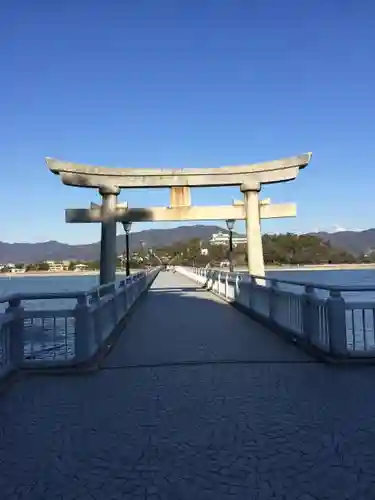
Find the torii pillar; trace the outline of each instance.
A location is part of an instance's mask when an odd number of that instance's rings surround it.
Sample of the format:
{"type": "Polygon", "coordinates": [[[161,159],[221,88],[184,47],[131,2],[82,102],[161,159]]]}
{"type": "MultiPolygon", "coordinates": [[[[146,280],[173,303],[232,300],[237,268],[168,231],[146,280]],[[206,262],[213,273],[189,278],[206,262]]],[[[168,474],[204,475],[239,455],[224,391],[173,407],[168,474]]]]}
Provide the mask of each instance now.
{"type": "Polygon", "coordinates": [[[100,285],[114,282],[116,278],[116,262],[117,258],[116,245],[116,219],[115,217],[117,205],[117,197],[120,192],[120,189],[115,187],[99,187],[99,192],[102,197],[102,201],[101,208],[103,220],[101,226],[101,237],[100,260],[100,285]]]}
{"type": "Polygon", "coordinates": [[[259,201],[260,184],[258,183],[241,184],[241,190],[244,194],[244,204],[246,216],[247,257],[248,271],[250,275],[265,276],[265,270],[263,253],[260,218],[259,201]]]}

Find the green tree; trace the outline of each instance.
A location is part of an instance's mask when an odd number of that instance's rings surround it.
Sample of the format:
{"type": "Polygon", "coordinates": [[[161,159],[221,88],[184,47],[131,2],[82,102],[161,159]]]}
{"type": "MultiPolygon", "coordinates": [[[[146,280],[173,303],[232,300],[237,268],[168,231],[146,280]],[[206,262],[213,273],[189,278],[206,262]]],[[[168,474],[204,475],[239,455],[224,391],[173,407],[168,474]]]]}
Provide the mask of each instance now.
{"type": "Polygon", "coordinates": [[[26,272],[34,271],[38,270],[38,268],[37,264],[28,264],[26,267],[26,272]]]}
{"type": "Polygon", "coordinates": [[[48,271],[49,269],[49,264],[46,262],[39,262],[37,265],[37,269],[40,271],[48,271]]]}

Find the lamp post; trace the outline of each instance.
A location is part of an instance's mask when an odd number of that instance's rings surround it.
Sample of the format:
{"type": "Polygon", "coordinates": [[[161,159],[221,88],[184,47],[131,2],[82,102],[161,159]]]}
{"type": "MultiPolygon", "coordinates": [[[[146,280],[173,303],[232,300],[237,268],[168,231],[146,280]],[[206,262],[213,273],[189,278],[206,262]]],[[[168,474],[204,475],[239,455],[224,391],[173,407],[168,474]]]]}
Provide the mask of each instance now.
{"type": "Polygon", "coordinates": [[[126,222],[122,222],[123,227],[125,232],[126,252],[126,276],[130,276],[130,263],[129,238],[129,234],[131,229],[132,223],[128,221],[126,222]]]}
{"type": "Polygon", "coordinates": [[[227,228],[229,232],[229,268],[230,272],[233,272],[233,230],[235,222],[235,220],[231,219],[227,219],[226,222],[227,228]]]}

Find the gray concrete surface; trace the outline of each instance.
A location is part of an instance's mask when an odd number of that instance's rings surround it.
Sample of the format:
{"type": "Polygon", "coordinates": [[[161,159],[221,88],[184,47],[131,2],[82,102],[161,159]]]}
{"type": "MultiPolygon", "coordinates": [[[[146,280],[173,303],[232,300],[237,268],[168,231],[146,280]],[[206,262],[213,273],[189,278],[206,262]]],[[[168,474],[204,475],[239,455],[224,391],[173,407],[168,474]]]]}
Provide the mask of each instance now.
{"type": "Polygon", "coordinates": [[[32,377],[14,386],[0,399],[0,499],[11,499],[95,499],[195,499],[371,500],[375,498],[375,427],[374,368],[331,367],[316,363],[207,292],[196,289],[194,284],[178,274],[161,273],[145,301],[138,307],[118,343],[97,373],[76,376],[32,377]]]}

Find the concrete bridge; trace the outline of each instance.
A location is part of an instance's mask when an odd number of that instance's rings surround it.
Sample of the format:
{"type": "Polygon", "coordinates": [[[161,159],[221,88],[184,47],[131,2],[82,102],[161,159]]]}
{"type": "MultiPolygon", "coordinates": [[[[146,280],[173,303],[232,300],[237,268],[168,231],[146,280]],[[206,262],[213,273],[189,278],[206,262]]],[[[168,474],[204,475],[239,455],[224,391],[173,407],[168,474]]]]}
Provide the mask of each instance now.
{"type": "MultiPolygon", "coordinates": [[[[130,278],[117,291],[100,288],[88,295],[79,295],[74,311],[19,312],[22,297],[8,298],[12,308],[2,320],[0,368],[5,373],[7,359],[12,359],[12,377],[0,399],[0,490],[2,499],[95,499],[205,499],[371,500],[375,491],[375,431],[374,366],[332,366],[313,356],[319,351],[336,359],[347,359],[350,354],[374,354],[370,336],[350,345],[347,324],[343,332],[339,292],[332,289],[328,297],[310,297],[281,290],[282,282],[263,287],[250,279],[241,281],[239,277],[182,268],[179,273],[162,272],[130,278]],[[74,313],[77,322],[70,348],[65,348],[65,358],[51,358],[42,370],[43,360],[23,350],[21,364],[19,344],[10,342],[22,326],[24,340],[31,324],[54,317],[53,338],[56,343],[58,318],[69,318],[74,313]],[[316,310],[328,323],[313,336],[307,318],[316,326],[316,310]],[[336,350],[345,348],[337,331],[346,337],[346,357],[336,350]],[[298,333],[298,313],[302,319],[302,333],[298,333]],[[92,329],[92,315],[101,329],[92,329]],[[110,323],[112,331],[103,334],[102,329],[110,323]],[[328,349],[324,348],[324,332],[328,339],[328,349]],[[287,314],[279,315],[281,302],[287,314]],[[84,332],[91,342],[81,342],[84,332]],[[140,299],[150,285],[150,291],[140,299]]],[[[356,304],[365,311],[369,304],[356,304]]],[[[313,293],[309,284],[306,293],[313,293]]],[[[361,331],[357,325],[356,339],[361,331]]]]}

